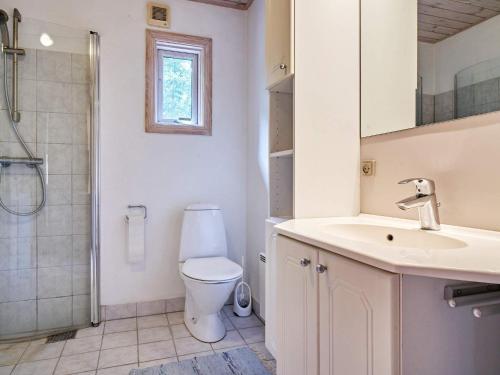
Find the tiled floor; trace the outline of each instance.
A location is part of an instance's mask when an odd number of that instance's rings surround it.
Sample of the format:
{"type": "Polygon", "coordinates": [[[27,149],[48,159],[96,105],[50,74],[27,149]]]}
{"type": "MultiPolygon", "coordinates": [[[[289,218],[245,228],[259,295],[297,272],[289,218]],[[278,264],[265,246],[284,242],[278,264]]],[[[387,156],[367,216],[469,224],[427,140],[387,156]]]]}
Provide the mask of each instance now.
{"type": "Polygon", "coordinates": [[[192,337],[183,323],[183,312],[107,321],[98,327],[79,330],[75,339],[45,345],[45,340],[40,340],[22,343],[0,345],[0,375],[67,375],[71,374],[90,375],[127,375],[132,368],[153,366],[163,363],[174,362],[198,356],[207,355],[234,348],[247,346],[257,354],[271,373],[275,375],[275,361],[264,346],[264,325],[255,315],[245,318],[236,317],[232,312],[232,306],[227,306],[223,309],[225,325],[228,331],[225,339],[213,344],[203,343],[192,337]]]}

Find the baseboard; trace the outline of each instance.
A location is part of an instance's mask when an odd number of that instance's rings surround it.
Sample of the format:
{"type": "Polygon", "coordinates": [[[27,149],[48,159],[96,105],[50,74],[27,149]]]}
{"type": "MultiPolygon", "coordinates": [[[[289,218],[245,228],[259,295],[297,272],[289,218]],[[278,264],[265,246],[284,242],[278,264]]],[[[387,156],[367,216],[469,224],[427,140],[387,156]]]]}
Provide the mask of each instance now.
{"type": "Polygon", "coordinates": [[[101,321],[120,319],[167,313],[183,311],[184,309],[185,299],[183,296],[178,298],[133,303],[112,305],[101,305],[101,321]]]}

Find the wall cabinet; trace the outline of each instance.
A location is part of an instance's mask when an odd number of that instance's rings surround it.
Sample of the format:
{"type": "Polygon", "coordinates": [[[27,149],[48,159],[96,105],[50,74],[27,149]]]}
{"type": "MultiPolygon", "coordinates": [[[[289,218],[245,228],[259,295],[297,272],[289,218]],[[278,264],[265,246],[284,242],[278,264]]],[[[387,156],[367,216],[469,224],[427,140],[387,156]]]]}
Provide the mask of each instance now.
{"type": "Polygon", "coordinates": [[[268,86],[272,86],[286,77],[293,74],[294,70],[293,57],[293,0],[266,0],[266,59],[267,81],[268,86]]]}
{"type": "Polygon", "coordinates": [[[400,369],[399,362],[399,275],[386,272],[288,238],[280,235],[277,240],[278,340],[278,375],[346,375],[380,375],[399,374],[400,369]]]}

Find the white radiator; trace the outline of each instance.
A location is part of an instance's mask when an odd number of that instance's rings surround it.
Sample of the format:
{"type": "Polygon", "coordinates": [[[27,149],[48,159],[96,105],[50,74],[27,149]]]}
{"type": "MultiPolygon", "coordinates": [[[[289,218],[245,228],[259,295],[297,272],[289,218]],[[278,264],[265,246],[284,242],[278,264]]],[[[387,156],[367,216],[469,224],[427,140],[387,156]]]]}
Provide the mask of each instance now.
{"type": "Polygon", "coordinates": [[[262,253],[259,253],[259,301],[260,299],[259,313],[260,317],[265,321],[265,305],[266,307],[265,300],[266,288],[265,284],[266,274],[266,254],[262,253]]]}

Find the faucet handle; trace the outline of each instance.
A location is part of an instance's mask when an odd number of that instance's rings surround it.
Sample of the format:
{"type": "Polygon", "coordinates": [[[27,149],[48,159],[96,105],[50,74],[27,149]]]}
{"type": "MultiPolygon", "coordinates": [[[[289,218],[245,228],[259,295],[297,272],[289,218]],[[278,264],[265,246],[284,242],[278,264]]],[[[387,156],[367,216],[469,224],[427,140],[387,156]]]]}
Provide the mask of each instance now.
{"type": "Polygon", "coordinates": [[[409,178],[398,182],[398,184],[406,184],[411,182],[415,183],[417,191],[417,195],[430,195],[435,193],[435,184],[433,180],[425,178],[409,178]]]}

